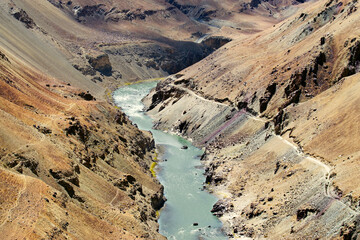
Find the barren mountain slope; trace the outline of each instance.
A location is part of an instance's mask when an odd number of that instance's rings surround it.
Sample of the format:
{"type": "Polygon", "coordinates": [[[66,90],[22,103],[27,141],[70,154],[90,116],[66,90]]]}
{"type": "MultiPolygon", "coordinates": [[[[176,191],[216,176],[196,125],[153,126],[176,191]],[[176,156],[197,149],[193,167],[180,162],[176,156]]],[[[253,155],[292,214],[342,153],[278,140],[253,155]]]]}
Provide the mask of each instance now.
{"type": "MultiPolygon", "coordinates": [[[[0,227],[2,239],[137,239],[163,239],[157,232],[156,212],[163,204],[162,188],[150,174],[149,167],[154,157],[154,143],[149,133],[138,131],[123,114],[108,102],[110,95],[106,88],[113,88],[118,84],[135,80],[162,76],[179,71],[206,56],[214,50],[213,41],[219,46],[228,39],[210,40],[205,45],[191,42],[208,34],[230,35],[242,30],[235,27],[243,23],[226,18],[226,10],[222,9],[219,20],[213,16],[199,16],[194,20],[195,15],[186,13],[169,3],[158,1],[47,1],[6,0],[0,3],[0,124],[1,193],[0,208],[0,227]],[[210,20],[215,20],[217,25],[211,26],[210,20]],[[227,26],[224,31],[219,31],[220,26],[227,26]]],[[[245,24],[245,31],[256,31],[279,21],[275,18],[263,16],[260,25],[245,24]]],[[[210,7],[218,6],[211,2],[210,7]]],[[[206,7],[201,12],[207,13],[206,7]]]]}
{"type": "Polygon", "coordinates": [[[10,8],[12,14],[23,11],[32,22],[29,27],[41,38],[45,38],[62,52],[77,70],[86,75],[88,79],[106,86],[142,79],[162,77],[179,71],[203,58],[220,46],[217,39],[211,39],[201,44],[194,43],[213,36],[226,36],[225,43],[231,38],[235,38],[240,34],[248,34],[267,29],[294,12],[301,4],[296,1],[262,2],[257,3],[232,1],[175,1],[150,0],[146,1],[59,1],[55,0],[45,1],[6,0],[2,5],[5,13],[10,8]],[[107,68],[96,67],[92,59],[107,68]]]}
{"type": "Polygon", "coordinates": [[[329,239],[333,238],[356,239],[359,229],[359,196],[357,167],[359,163],[359,129],[358,118],[360,114],[358,105],[359,59],[359,14],[357,10],[359,4],[355,1],[321,1],[303,4],[295,15],[269,29],[252,36],[240,36],[200,62],[161,83],[146,101],[152,114],[157,121],[156,127],[177,132],[191,138],[200,146],[206,146],[207,181],[210,187],[221,199],[212,211],[224,221],[229,236],[278,239],[329,239]]]}
{"type": "Polygon", "coordinates": [[[167,0],[129,1],[85,1],[77,0],[68,2],[52,0],[53,5],[61,9],[79,22],[92,27],[108,27],[113,30],[118,29],[120,33],[122,28],[126,27],[126,29],[132,28],[131,36],[141,36],[145,38],[151,38],[156,34],[176,40],[184,40],[194,34],[202,32],[202,34],[214,32],[225,26],[240,31],[242,26],[246,30],[254,31],[263,29],[260,23],[275,21],[284,17],[288,14],[288,9],[293,9],[292,5],[297,5],[301,2],[293,1],[274,1],[270,2],[252,1],[240,1],[228,0],[219,2],[210,0],[181,1],[167,0]],[[256,14],[256,19],[251,16],[256,14]],[[149,37],[148,33],[152,33],[149,37]]]}
{"type": "MultiPolygon", "coordinates": [[[[102,96],[104,92],[91,81],[87,81],[82,74],[77,71],[73,67],[62,53],[54,48],[52,38],[46,35],[40,34],[34,34],[40,30],[38,29],[24,28],[25,24],[15,19],[9,12],[9,5],[4,3],[0,4],[1,14],[0,12],[1,23],[0,27],[1,35],[0,42],[2,49],[11,52],[16,57],[20,57],[29,65],[47,74],[57,78],[62,81],[71,83],[77,87],[81,87],[87,90],[91,90],[94,95],[102,96]],[[71,78],[67,77],[71,74],[71,78]]],[[[11,14],[20,13],[20,9],[17,9],[11,14]]]]}
{"type": "Polygon", "coordinates": [[[114,88],[118,84],[175,73],[198,61],[230,39],[220,37],[207,39],[208,35],[230,37],[234,40],[201,62],[160,84],[148,101],[159,128],[167,128],[191,138],[200,146],[206,146],[207,181],[210,188],[222,199],[212,211],[223,220],[229,236],[281,239],[351,237],[357,235],[358,195],[356,168],[359,157],[357,118],[359,114],[357,91],[359,54],[357,2],[312,2],[300,4],[296,1],[162,1],[158,0],[136,1],[110,1],[4,0],[0,5],[0,160],[0,230],[4,239],[28,238],[33,239],[164,239],[157,231],[156,212],[163,204],[162,188],[150,173],[149,168],[154,158],[154,143],[149,133],[140,131],[117,109],[109,101],[110,94],[105,88],[114,88]],[[279,24],[281,20],[291,15],[300,9],[294,16],[279,24]],[[203,38],[204,44],[195,43],[203,38]]]}
{"type": "Polygon", "coordinates": [[[0,225],[1,239],[137,239],[163,239],[157,232],[156,210],[160,208],[163,201],[161,185],[151,176],[149,169],[154,157],[154,143],[149,133],[139,131],[122,113],[109,103],[93,96],[104,98],[104,89],[87,79],[72,67],[65,57],[50,44],[47,37],[40,39],[33,30],[28,29],[5,11],[0,11],[0,90],[0,163],[0,225]]]}

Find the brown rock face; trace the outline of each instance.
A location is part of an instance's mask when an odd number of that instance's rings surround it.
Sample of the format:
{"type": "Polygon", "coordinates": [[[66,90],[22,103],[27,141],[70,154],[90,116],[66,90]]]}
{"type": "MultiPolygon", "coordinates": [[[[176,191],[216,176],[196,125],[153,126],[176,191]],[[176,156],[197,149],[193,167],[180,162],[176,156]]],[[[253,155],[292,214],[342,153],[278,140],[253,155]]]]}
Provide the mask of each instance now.
{"type": "Polygon", "coordinates": [[[164,205],[166,201],[166,198],[164,196],[164,190],[162,187],[161,189],[151,197],[151,206],[156,210],[160,210],[164,205]]]}
{"type": "Polygon", "coordinates": [[[231,211],[231,210],[233,207],[233,205],[228,201],[223,200],[219,200],[219,201],[215,203],[211,211],[215,216],[220,217],[224,215],[224,213],[231,211]]]}

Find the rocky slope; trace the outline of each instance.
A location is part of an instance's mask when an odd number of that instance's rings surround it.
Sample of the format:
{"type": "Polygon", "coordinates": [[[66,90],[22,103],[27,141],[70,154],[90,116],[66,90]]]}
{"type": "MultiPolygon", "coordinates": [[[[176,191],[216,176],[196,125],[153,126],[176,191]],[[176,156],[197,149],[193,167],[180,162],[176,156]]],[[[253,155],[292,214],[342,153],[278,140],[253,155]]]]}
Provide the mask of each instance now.
{"type": "Polygon", "coordinates": [[[1,3],[0,44],[0,179],[0,225],[1,239],[165,239],[158,232],[157,216],[156,212],[164,202],[162,186],[151,175],[150,166],[155,157],[154,143],[150,133],[138,130],[121,111],[115,108],[105,97],[105,89],[89,80],[74,68],[65,54],[54,47],[55,41],[41,30],[28,14],[12,5],[1,3]]]}
{"type": "Polygon", "coordinates": [[[359,206],[358,175],[355,170],[359,160],[359,127],[357,119],[359,114],[357,90],[359,84],[358,61],[358,36],[360,30],[355,23],[359,21],[357,1],[319,1],[301,4],[297,13],[286,20],[257,34],[240,36],[200,62],[159,84],[146,101],[149,107],[149,112],[156,120],[156,127],[176,132],[192,139],[197,145],[206,147],[204,162],[207,167],[207,179],[209,189],[219,196],[220,200],[214,207],[213,212],[220,217],[229,236],[238,237],[281,239],[356,239],[359,231],[359,206]]]}
{"type": "MultiPolygon", "coordinates": [[[[211,53],[215,47],[210,43],[206,45],[182,41],[183,37],[173,40],[147,29],[155,25],[155,20],[146,25],[146,29],[136,29],[142,21],[133,27],[129,19],[123,19],[129,26],[124,31],[113,15],[109,21],[103,21],[101,7],[86,5],[68,11],[73,4],[89,4],[89,1],[82,3],[67,1],[65,6],[59,1],[35,1],[9,0],[0,3],[0,103],[0,144],[1,177],[0,225],[1,239],[101,239],[164,239],[158,232],[157,213],[164,203],[163,190],[157,180],[152,177],[149,168],[154,159],[154,143],[149,133],[139,131],[121,112],[112,105],[110,91],[106,88],[115,88],[117,84],[135,80],[162,76],[179,71],[211,53]]],[[[134,10],[132,2],[113,1],[114,6],[140,12],[149,16],[153,14],[151,9],[164,8],[163,4],[146,4],[139,10],[134,10]]],[[[129,13],[131,20],[143,20],[138,13],[129,13]]],[[[171,24],[175,26],[174,16],[171,24]]]]}
{"type": "Polygon", "coordinates": [[[358,196],[355,171],[358,157],[357,95],[358,47],[356,22],[358,17],[357,2],[345,2],[259,1],[114,1],[3,0],[0,4],[0,123],[0,179],[0,230],[3,239],[165,239],[157,231],[157,211],[163,204],[162,188],[148,170],[154,158],[154,143],[149,133],[140,131],[112,104],[110,90],[118,85],[143,79],[160,77],[177,72],[204,58],[201,62],[160,84],[148,101],[151,112],[158,121],[157,127],[177,132],[193,139],[200,146],[206,146],[207,181],[210,189],[222,198],[212,211],[223,220],[229,236],[284,238],[354,236],[357,229],[358,196]],[[331,143],[320,145],[325,139],[331,143]]]}
{"type": "Polygon", "coordinates": [[[163,77],[181,70],[193,64],[208,55],[219,46],[218,41],[208,41],[204,44],[196,43],[210,36],[224,36],[231,39],[241,34],[247,34],[266,29],[283,19],[294,11],[299,6],[298,2],[285,1],[276,3],[260,2],[253,7],[251,3],[244,1],[236,2],[228,0],[221,3],[213,1],[161,1],[157,0],[139,1],[100,1],[96,0],[88,1],[77,0],[71,1],[62,1],[54,0],[48,1],[36,0],[31,2],[23,0],[6,0],[3,4],[3,10],[10,13],[27,27],[59,49],[80,73],[86,75],[88,79],[101,85],[106,86],[143,79],[163,77]],[[106,72],[94,67],[94,62],[100,55],[108,59],[106,72]]]}

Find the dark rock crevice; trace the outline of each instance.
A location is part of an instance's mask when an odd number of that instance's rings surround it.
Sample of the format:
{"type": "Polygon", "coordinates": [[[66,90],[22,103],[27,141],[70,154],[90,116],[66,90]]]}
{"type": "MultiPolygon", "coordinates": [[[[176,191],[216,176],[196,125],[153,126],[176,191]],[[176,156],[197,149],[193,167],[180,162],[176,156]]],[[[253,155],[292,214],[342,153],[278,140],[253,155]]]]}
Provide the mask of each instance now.
{"type": "Polygon", "coordinates": [[[348,49],[348,61],[347,65],[343,70],[341,74],[339,79],[341,79],[341,78],[353,75],[358,72],[360,71],[360,41],[356,41],[356,43],[350,47],[348,49]]]}
{"type": "Polygon", "coordinates": [[[344,224],[343,225],[340,231],[340,237],[345,240],[353,240],[358,239],[358,236],[360,236],[360,219],[358,216],[354,221],[344,224]]]}
{"type": "Polygon", "coordinates": [[[63,170],[58,170],[50,169],[49,171],[50,175],[54,178],[59,185],[63,187],[63,188],[67,193],[70,197],[82,203],[86,201],[81,197],[77,195],[75,189],[76,187],[80,187],[80,182],[77,174],[80,174],[80,169],[78,165],[74,165],[73,169],[67,171],[63,170]]]}
{"type": "Polygon", "coordinates": [[[158,192],[151,196],[151,206],[152,206],[154,210],[160,210],[164,205],[166,201],[166,198],[164,196],[164,187],[162,186],[159,190],[158,192]]]}
{"type": "Polygon", "coordinates": [[[264,94],[263,97],[261,97],[259,101],[260,103],[260,113],[264,112],[267,108],[268,104],[272,98],[276,91],[277,84],[275,83],[268,85],[264,94]]]}
{"type": "Polygon", "coordinates": [[[82,92],[77,95],[79,96],[85,100],[88,101],[96,101],[96,98],[93,97],[89,92],[90,91],[85,92],[82,92]]]}
{"type": "Polygon", "coordinates": [[[88,76],[88,75],[91,76],[95,76],[96,74],[96,70],[90,66],[89,65],[85,66],[79,66],[78,64],[74,64],[73,66],[76,70],[80,71],[83,75],[88,76]]]}
{"type": "Polygon", "coordinates": [[[178,127],[180,133],[184,133],[188,130],[190,123],[187,121],[183,121],[182,123],[181,121],[178,127]]]}
{"type": "Polygon", "coordinates": [[[141,184],[137,182],[137,180],[131,175],[126,175],[124,178],[118,179],[114,182],[114,186],[118,188],[123,191],[127,192],[127,194],[131,199],[135,200],[137,193],[138,195],[138,192],[141,197],[145,197],[145,196],[143,192],[143,188],[141,184]]]}
{"type": "Polygon", "coordinates": [[[80,203],[84,203],[86,201],[83,198],[77,195],[76,194],[73,186],[67,181],[62,179],[58,181],[58,184],[63,187],[66,192],[67,192],[70,197],[80,202],[80,203]]]}
{"type": "Polygon", "coordinates": [[[80,125],[82,124],[78,121],[74,122],[76,123],[71,123],[69,127],[65,129],[66,135],[73,135],[78,137],[81,142],[86,143],[89,137],[89,132],[86,126],[80,125]]]}
{"type": "Polygon", "coordinates": [[[284,109],[283,109],[278,112],[278,113],[274,118],[273,120],[274,124],[274,128],[275,134],[280,135],[283,129],[287,126],[289,117],[288,113],[285,112],[284,109]]]}
{"type": "Polygon", "coordinates": [[[75,12],[76,19],[80,22],[84,21],[83,20],[83,18],[89,17],[98,18],[104,18],[102,17],[106,14],[106,10],[104,9],[105,5],[103,4],[100,4],[96,5],[86,5],[83,7],[77,6],[73,9],[77,10],[73,12],[75,12]]]}
{"type": "Polygon", "coordinates": [[[27,169],[31,171],[34,175],[38,176],[39,172],[39,162],[32,157],[28,157],[28,156],[21,154],[15,153],[11,155],[10,154],[11,158],[7,161],[5,161],[5,166],[11,168],[20,173],[24,173],[25,169],[27,169]]]}
{"type": "Polygon", "coordinates": [[[0,51],[0,59],[6,61],[10,63],[9,59],[7,58],[5,54],[0,51]]]}
{"type": "Polygon", "coordinates": [[[297,212],[296,217],[297,215],[297,221],[299,221],[306,218],[311,213],[318,213],[319,211],[318,209],[310,208],[305,208],[303,209],[298,209],[297,212]]]}
{"type": "Polygon", "coordinates": [[[318,94],[323,91],[327,89],[331,86],[331,82],[329,81],[328,70],[329,66],[325,65],[328,60],[327,54],[331,56],[331,52],[321,51],[314,59],[312,63],[303,69],[299,70],[292,74],[288,83],[284,90],[285,103],[281,107],[281,109],[286,107],[293,103],[299,103],[304,96],[308,98],[314,96],[314,94],[318,94]]]}
{"type": "Polygon", "coordinates": [[[249,113],[255,116],[259,115],[258,114],[258,112],[257,112],[252,108],[248,105],[251,105],[247,102],[244,102],[242,101],[237,103],[237,108],[240,110],[244,110],[249,113]]]}

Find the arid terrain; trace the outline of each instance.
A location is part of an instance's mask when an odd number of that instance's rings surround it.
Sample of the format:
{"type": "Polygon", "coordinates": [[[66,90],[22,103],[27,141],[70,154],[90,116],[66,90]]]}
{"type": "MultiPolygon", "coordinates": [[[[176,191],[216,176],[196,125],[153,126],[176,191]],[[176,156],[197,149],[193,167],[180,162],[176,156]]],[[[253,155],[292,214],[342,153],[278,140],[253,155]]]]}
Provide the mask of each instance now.
{"type": "Polygon", "coordinates": [[[243,236],[251,238],[288,239],[356,239],[359,231],[359,177],[358,173],[360,144],[359,139],[360,128],[358,119],[360,115],[358,90],[359,78],[359,29],[356,24],[359,20],[358,3],[353,1],[319,1],[301,4],[294,15],[270,28],[255,34],[240,36],[200,62],[184,70],[159,84],[146,101],[150,113],[155,119],[157,128],[179,133],[193,140],[195,144],[207,148],[203,159],[206,166],[208,189],[221,198],[212,211],[220,217],[229,236],[237,238],[243,236]]]}
{"type": "Polygon", "coordinates": [[[164,205],[163,186],[151,175],[150,167],[156,156],[155,144],[149,132],[141,131],[113,104],[111,92],[119,86],[145,79],[165,77],[144,101],[158,129],[170,131],[191,139],[195,145],[204,148],[203,162],[206,167],[206,188],[219,198],[212,211],[224,224],[224,230],[229,238],[282,239],[357,239],[359,231],[360,181],[358,170],[360,158],[360,69],[360,18],[357,1],[300,1],[170,0],[120,1],[78,0],[70,1],[48,0],[4,0],[0,4],[0,239],[166,239],[158,233],[158,210],[164,205]]]}

